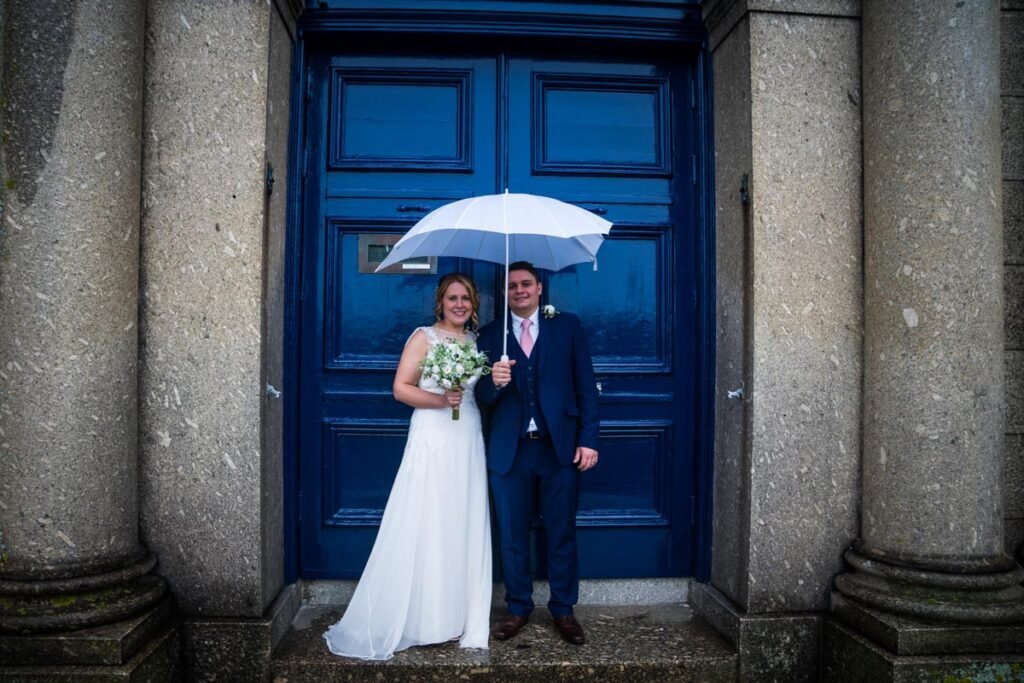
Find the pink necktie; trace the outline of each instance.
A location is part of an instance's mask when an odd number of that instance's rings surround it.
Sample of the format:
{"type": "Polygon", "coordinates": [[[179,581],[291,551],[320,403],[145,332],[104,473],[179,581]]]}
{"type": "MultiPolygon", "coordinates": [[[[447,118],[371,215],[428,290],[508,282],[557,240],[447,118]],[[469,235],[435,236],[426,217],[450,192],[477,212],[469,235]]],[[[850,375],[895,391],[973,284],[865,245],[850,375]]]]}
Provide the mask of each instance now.
{"type": "Polygon", "coordinates": [[[527,357],[530,357],[534,345],[534,341],[530,331],[532,321],[528,319],[524,319],[521,324],[520,346],[527,357]]]}

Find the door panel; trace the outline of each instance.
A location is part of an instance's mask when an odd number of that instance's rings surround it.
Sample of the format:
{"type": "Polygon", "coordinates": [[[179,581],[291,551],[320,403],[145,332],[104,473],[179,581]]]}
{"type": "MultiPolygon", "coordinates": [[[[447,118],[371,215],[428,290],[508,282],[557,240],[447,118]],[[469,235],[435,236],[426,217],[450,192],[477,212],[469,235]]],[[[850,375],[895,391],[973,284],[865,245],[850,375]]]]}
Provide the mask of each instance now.
{"type": "Polygon", "coordinates": [[[329,84],[329,108],[327,180],[328,196],[393,197],[461,197],[492,192],[495,179],[493,147],[496,133],[496,60],[486,59],[387,57],[340,57],[332,59],[326,77],[329,84]]]}
{"type": "Polygon", "coordinates": [[[689,84],[687,67],[625,61],[532,59],[495,52],[491,55],[420,57],[313,55],[309,130],[309,175],[304,194],[300,460],[301,497],[300,570],[305,578],[358,578],[369,552],[403,451],[410,410],[391,398],[393,372],[407,337],[416,326],[430,323],[437,275],[459,269],[472,274],[481,290],[483,323],[502,310],[500,267],[442,257],[432,274],[372,274],[359,266],[367,242],[402,234],[429,210],[454,199],[509,189],[550,195],[588,207],[616,223],[594,270],[589,264],[543,275],[545,302],[578,313],[588,331],[601,393],[601,465],[583,476],[578,522],[583,577],[683,576],[691,574],[696,317],[692,186],[677,170],[688,167],[689,110],[674,108],[675,92],[689,84]]]}
{"type": "Polygon", "coordinates": [[[670,200],[670,180],[673,172],[672,139],[671,75],[655,65],[639,63],[534,60],[518,58],[509,62],[509,186],[512,191],[551,195],[571,202],[666,203],[670,200]]]}

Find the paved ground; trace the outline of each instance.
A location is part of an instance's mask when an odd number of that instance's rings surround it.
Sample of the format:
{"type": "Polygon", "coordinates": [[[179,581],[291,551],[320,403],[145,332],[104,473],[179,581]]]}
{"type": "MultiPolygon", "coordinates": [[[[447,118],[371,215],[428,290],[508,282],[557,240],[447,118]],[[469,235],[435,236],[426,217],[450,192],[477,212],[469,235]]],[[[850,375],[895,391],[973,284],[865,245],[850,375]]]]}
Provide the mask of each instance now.
{"type": "Polygon", "coordinates": [[[301,681],[513,681],[517,682],[578,680],[623,681],[703,681],[735,681],[736,657],[732,649],[685,605],[654,606],[578,606],[576,615],[586,629],[588,641],[584,646],[569,645],[560,639],[545,609],[536,609],[530,623],[515,639],[505,642],[492,641],[490,651],[460,649],[455,643],[405,650],[386,662],[367,662],[336,657],[327,650],[321,637],[325,629],[340,617],[343,607],[304,607],[296,617],[293,628],[274,655],[274,683],[295,683],[301,681]]]}

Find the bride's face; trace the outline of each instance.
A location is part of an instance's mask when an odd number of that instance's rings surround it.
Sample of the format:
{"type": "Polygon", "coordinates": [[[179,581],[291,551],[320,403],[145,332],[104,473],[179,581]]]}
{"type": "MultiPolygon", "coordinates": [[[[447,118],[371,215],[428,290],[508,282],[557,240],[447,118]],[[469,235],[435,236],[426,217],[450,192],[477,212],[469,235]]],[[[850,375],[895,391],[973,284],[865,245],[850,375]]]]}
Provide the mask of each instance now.
{"type": "Polygon", "coordinates": [[[473,310],[472,300],[468,289],[459,282],[453,282],[446,288],[442,301],[443,319],[454,326],[464,326],[472,316],[473,310]]]}

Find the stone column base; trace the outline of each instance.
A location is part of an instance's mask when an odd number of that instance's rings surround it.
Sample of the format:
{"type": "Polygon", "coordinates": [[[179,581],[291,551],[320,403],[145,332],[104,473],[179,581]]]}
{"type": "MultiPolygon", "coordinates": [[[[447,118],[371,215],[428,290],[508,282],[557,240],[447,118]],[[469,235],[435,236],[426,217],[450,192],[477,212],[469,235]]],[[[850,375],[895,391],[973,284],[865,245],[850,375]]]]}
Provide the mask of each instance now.
{"type": "Polygon", "coordinates": [[[174,683],[181,680],[179,625],[174,616],[173,601],[169,596],[158,604],[131,618],[108,624],[73,631],[0,636],[0,682],[21,682],[44,683],[74,680],[86,680],[100,683],[117,681],[126,682],[174,683]]]}
{"type": "MultiPolygon", "coordinates": [[[[919,683],[923,681],[1002,681],[1006,683],[1019,683],[1024,681],[1024,653],[992,654],[944,654],[898,655],[859,634],[835,618],[829,617],[824,624],[822,638],[822,679],[831,683],[919,683]]],[[[946,639],[954,642],[961,627],[953,625],[948,628],[946,639]]]]}
{"type": "Polygon", "coordinates": [[[814,613],[747,614],[743,612],[711,584],[693,583],[690,588],[689,603],[696,613],[704,619],[737,650],[739,657],[738,682],[778,681],[814,683],[819,680],[819,645],[822,616],[814,613]]]}
{"type": "Polygon", "coordinates": [[[301,605],[301,592],[297,584],[291,584],[283,589],[265,613],[260,618],[194,617],[186,619],[183,625],[183,661],[186,680],[190,682],[217,681],[270,681],[271,656],[274,649],[288,632],[291,622],[301,605]]]}

